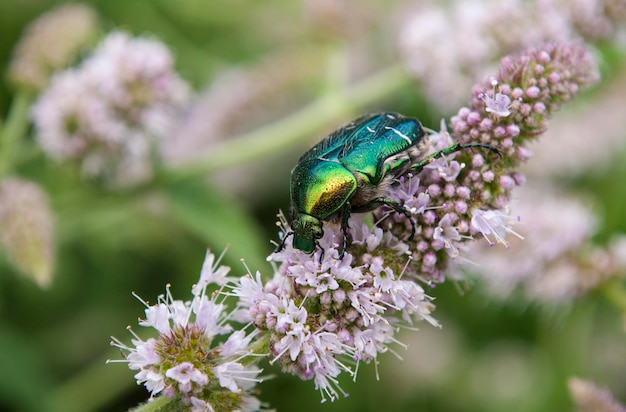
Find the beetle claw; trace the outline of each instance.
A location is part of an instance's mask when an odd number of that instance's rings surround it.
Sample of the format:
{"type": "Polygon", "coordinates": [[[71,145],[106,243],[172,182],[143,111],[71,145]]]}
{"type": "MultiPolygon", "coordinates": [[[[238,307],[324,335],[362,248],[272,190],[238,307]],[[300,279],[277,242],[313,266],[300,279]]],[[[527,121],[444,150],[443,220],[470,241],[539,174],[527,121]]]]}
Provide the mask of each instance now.
{"type": "Polygon", "coordinates": [[[412,216],[410,216],[408,217],[411,225],[411,233],[409,237],[406,239],[410,242],[414,240],[415,235],[416,231],[415,222],[412,216]]]}
{"type": "Polygon", "coordinates": [[[345,254],[345,252],[347,248],[347,234],[344,228],[343,238],[343,242],[342,249],[339,255],[339,260],[342,260],[345,254]]]}
{"type": "Polygon", "coordinates": [[[287,238],[292,235],[295,234],[291,231],[284,236],[274,250],[274,253],[277,253],[282,251],[285,247],[287,238]]]}
{"type": "Polygon", "coordinates": [[[339,260],[342,260],[345,254],[346,246],[344,243],[344,247],[339,254],[338,257],[339,260]]]}
{"type": "Polygon", "coordinates": [[[324,248],[322,248],[317,240],[315,240],[316,248],[320,250],[319,263],[321,267],[323,260],[325,253],[325,252],[324,248]]]}

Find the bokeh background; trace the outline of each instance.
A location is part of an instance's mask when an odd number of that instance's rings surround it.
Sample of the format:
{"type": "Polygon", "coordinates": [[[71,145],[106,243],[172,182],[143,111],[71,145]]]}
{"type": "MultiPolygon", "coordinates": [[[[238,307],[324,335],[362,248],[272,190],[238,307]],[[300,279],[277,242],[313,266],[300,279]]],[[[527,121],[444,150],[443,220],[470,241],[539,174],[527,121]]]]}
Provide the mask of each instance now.
{"type": "MultiPolygon", "coordinates": [[[[289,172],[301,152],[336,126],[365,111],[395,111],[419,117],[424,124],[437,129],[441,118],[453,114],[465,102],[454,99],[471,94],[469,87],[433,102],[427,79],[404,80],[400,86],[357,104],[342,103],[346,96],[335,92],[401,61],[403,24],[420,6],[420,1],[280,0],[103,0],[84,3],[97,12],[101,36],[114,29],[163,41],[172,52],[179,75],[188,82],[195,96],[174,138],[191,135],[190,140],[173,140],[166,157],[169,165],[187,164],[197,149],[207,150],[231,139],[278,125],[278,132],[302,136],[275,147],[270,153],[211,169],[194,177],[117,190],[84,179],[76,165],[53,161],[35,148],[14,172],[21,177],[37,182],[49,196],[54,218],[54,272],[50,286],[44,290],[14,267],[4,252],[0,257],[0,411],[123,411],[147,399],[147,394],[124,364],[105,364],[121,355],[109,345],[110,335],[129,341],[126,325],[135,325],[144,310],[131,291],[152,302],[170,282],[174,295],[184,299],[197,277],[207,246],[217,253],[230,244],[225,260],[234,273],[247,273],[240,260],[269,277],[271,269],[265,260],[276,238],[276,212],[288,207],[289,172]],[[315,118],[294,117],[293,112],[306,107],[315,118]],[[309,105],[323,101],[327,109],[315,111],[309,105]]],[[[279,411],[561,411],[576,410],[566,384],[571,377],[585,378],[611,390],[617,399],[626,400],[626,348],[625,321],[619,298],[601,284],[565,299],[540,299],[517,288],[504,295],[495,293],[480,277],[447,282],[432,290],[442,331],[423,324],[418,332],[406,331],[400,336],[409,349],[398,348],[399,359],[387,353],[376,370],[372,365],[361,367],[357,384],[347,380],[343,385],[350,397],[323,405],[311,382],[303,382],[265,366],[276,377],[261,384],[261,398],[279,411]]],[[[561,134],[552,157],[534,163],[528,177],[548,196],[555,186],[590,205],[597,221],[589,242],[602,246],[626,231],[626,90],[623,40],[595,42],[604,81],[561,113],[561,134]],[[569,158],[570,137],[584,148],[571,155],[572,168],[559,167],[559,157],[569,158]],[[613,91],[612,104],[599,111],[593,108],[608,99],[613,91]],[[583,124],[569,131],[565,125],[583,120],[583,124]],[[588,159],[598,148],[603,155],[588,159]]],[[[0,66],[7,69],[14,48],[29,22],[63,3],[46,0],[3,0],[0,4],[0,66]]],[[[6,117],[16,92],[7,81],[0,83],[0,112],[6,117]]],[[[447,33],[454,38],[463,25],[451,25],[447,33]]],[[[32,127],[28,125],[26,141],[34,140],[32,127]]],[[[425,50],[419,57],[427,62],[431,57],[425,50]]],[[[542,153],[540,142],[533,150],[542,153]]]]}

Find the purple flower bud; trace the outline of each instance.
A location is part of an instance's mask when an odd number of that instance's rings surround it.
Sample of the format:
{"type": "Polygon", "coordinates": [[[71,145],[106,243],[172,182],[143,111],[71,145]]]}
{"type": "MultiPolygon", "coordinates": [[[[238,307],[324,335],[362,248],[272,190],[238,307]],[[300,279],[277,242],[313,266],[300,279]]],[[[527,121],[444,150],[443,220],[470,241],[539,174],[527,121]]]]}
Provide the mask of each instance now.
{"type": "Polygon", "coordinates": [[[494,172],[490,170],[486,170],[482,175],[483,180],[486,182],[491,182],[494,180],[495,176],[494,172]]]}
{"type": "Polygon", "coordinates": [[[506,136],[507,132],[505,127],[503,126],[497,126],[494,130],[494,137],[499,138],[506,136]]]}
{"type": "Polygon", "coordinates": [[[453,196],[455,193],[456,189],[454,185],[449,183],[445,185],[443,192],[445,196],[449,198],[453,196]]]}
{"type": "Polygon", "coordinates": [[[456,193],[460,198],[465,199],[469,199],[471,195],[471,191],[468,187],[464,186],[460,186],[456,188],[456,193]]]}
{"type": "Polygon", "coordinates": [[[437,264],[437,259],[436,255],[432,252],[429,252],[424,255],[423,260],[423,264],[427,267],[433,267],[437,264]]]}
{"type": "Polygon", "coordinates": [[[479,129],[482,131],[489,131],[493,126],[493,122],[492,120],[488,118],[483,118],[479,126],[479,129]]]}
{"type": "Polygon", "coordinates": [[[480,176],[480,172],[477,170],[470,170],[468,174],[468,177],[471,181],[475,182],[479,180],[481,175],[480,176]]]}
{"type": "Polygon", "coordinates": [[[512,92],[511,95],[512,99],[515,100],[521,100],[524,94],[523,90],[519,87],[515,87],[512,92]]]}
{"type": "Polygon", "coordinates": [[[429,249],[429,243],[423,240],[422,240],[417,244],[416,249],[417,251],[424,252],[429,249]]]}
{"type": "Polygon", "coordinates": [[[515,186],[515,182],[513,178],[507,175],[500,176],[499,183],[504,189],[509,190],[513,189],[515,186]]]}
{"type": "Polygon", "coordinates": [[[553,72],[549,74],[547,80],[552,84],[556,84],[560,82],[561,78],[560,74],[556,72],[553,72]]]}
{"type": "Polygon", "coordinates": [[[428,225],[432,225],[436,220],[437,218],[436,214],[433,211],[429,210],[423,214],[423,219],[424,223],[428,225]]]}
{"type": "Polygon", "coordinates": [[[477,168],[478,168],[484,165],[484,159],[482,155],[477,153],[472,158],[472,167],[477,168]]]}
{"type": "Polygon", "coordinates": [[[542,64],[544,65],[548,64],[551,60],[550,54],[546,51],[541,51],[537,56],[537,61],[542,64]]]}
{"type": "Polygon", "coordinates": [[[506,135],[510,137],[517,137],[520,133],[520,128],[515,124],[508,124],[506,128],[506,135]]]}
{"type": "Polygon", "coordinates": [[[517,172],[512,174],[513,178],[518,186],[521,186],[525,183],[526,179],[524,175],[521,173],[517,172]]]}
{"type": "Polygon", "coordinates": [[[455,203],[455,211],[460,214],[464,214],[467,213],[468,209],[468,206],[466,202],[460,200],[455,203]]]}
{"type": "Polygon", "coordinates": [[[528,88],[525,93],[527,97],[531,99],[535,99],[539,97],[540,95],[540,90],[539,88],[535,86],[532,86],[528,88]]]}
{"type": "Polygon", "coordinates": [[[440,186],[433,184],[428,186],[428,193],[431,197],[435,198],[439,196],[441,192],[441,190],[440,186]]]}
{"type": "Polygon", "coordinates": [[[482,119],[480,113],[476,112],[472,112],[468,115],[467,119],[467,123],[472,126],[475,126],[481,123],[482,119]]]}

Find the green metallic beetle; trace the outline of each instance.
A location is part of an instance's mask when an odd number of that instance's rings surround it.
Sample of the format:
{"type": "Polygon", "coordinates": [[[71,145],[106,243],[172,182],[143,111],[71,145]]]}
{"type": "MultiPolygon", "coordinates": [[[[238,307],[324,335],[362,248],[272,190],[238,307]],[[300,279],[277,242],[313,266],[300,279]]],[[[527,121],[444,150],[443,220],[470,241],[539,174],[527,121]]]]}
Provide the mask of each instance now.
{"type": "Polygon", "coordinates": [[[385,205],[406,216],[411,221],[412,231],[409,240],[414,238],[415,224],[409,212],[394,199],[384,196],[386,189],[395,179],[409,172],[418,173],[432,160],[468,147],[484,147],[499,153],[495,148],[485,144],[456,144],[422,158],[427,146],[423,140],[426,133],[418,120],[393,113],[381,113],[363,116],[335,131],[302,155],[291,173],[290,194],[290,221],[291,231],[284,236],[276,251],[282,250],[288,237],[293,234],[293,247],[309,254],[313,252],[323,234],[322,221],[340,223],[343,234],[343,247],[340,257],[344,254],[347,244],[347,228],[350,214],[368,212],[385,205]]]}

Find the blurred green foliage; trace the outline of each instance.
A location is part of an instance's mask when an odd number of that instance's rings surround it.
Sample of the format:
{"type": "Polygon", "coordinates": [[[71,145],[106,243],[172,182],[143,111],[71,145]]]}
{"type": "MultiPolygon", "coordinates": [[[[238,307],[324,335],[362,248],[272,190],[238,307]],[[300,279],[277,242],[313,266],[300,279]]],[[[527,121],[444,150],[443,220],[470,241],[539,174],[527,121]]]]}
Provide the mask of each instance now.
{"type": "MultiPolygon", "coordinates": [[[[106,359],[120,357],[109,345],[110,335],[129,340],[125,325],[134,325],[144,309],[131,292],[153,302],[169,282],[176,297],[185,298],[200,269],[206,246],[219,253],[228,243],[232,244],[225,260],[237,275],[246,273],[239,258],[268,275],[270,269],[263,259],[272,251],[271,239],[276,239],[275,213],[288,205],[288,174],[304,143],[278,154],[269,174],[227,171],[227,177],[248,180],[245,192],[224,194],[221,186],[200,181],[166,181],[146,198],[132,193],[112,193],[83,183],[74,168],[51,162],[38,153],[20,167],[19,174],[40,183],[50,195],[56,216],[57,265],[51,290],[42,290],[16,274],[3,258],[0,264],[0,410],[27,411],[114,411],[127,409],[147,399],[145,388],[136,386],[131,373],[123,364],[104,365],[106,359]]],[[[572,374],[609,385],[618,398],[626,399],[626,353],[623,318],[598,295],[583,298],[573,307],[540,307],[515,299],[505,303],[492,302],[473,284],[464,294],[450,281],[431,292],[437,299],[435,316],[442,321],[445,329],[405,333],[409,351],[398,350],[403,362],[388,354],[379,366],[380,382],[373,366],[362,366],[357,385],[347,380],[343,386],[351,397],[321,406],[312,382],[302,382],[268,367],[277,377],[260,385],[262,399],[281,411],[561,411],[573,408],[565,384],[572,374]],[[428,346],[420,341],[421,333],[428,337],[428,346]],[[428,363],[432,358],[442,358],[433,366],[428,363]]],[[[99,0],[89,2],[100,14],[105,27],[152,35],[165,42],[175,54],[178,72],[198,91],[209,85],[216,74],[229,66],[254,64],[270,53],[309,46],[336,47],[335,43],[311,32],[299,1],[271,0],[261,2],[250,0],[99,0]]],[[[606,172],[569,183],[591,192],[604,209],[602,238],[626,229],[624,152],[606,172]]],[[[3,0],[0,4],[0,61],[5,68],[13,47],[27,23],[61,2],[46,0],[3,0]]],[[[413,86],[374,107],[419,115],[426,124],[436,125],[441,115],[424,104],[413,86]]],[[[0,113],[7,113],[13,93],[4,83],[0,84],[0,113]]],[[[325,73],[319,73],[301,93],[308,97],[323,87],[325,73]]],[[[314,140],[325,132],[320,129],[309,141],[314,140]]]]}

